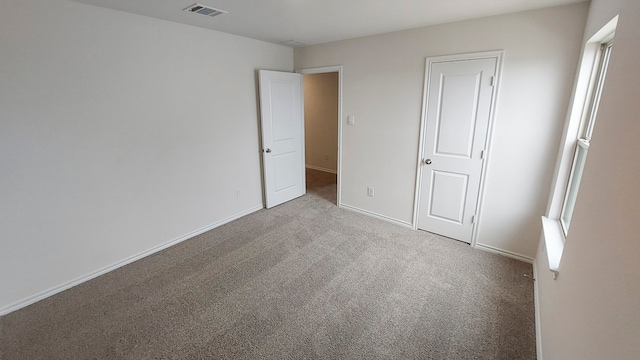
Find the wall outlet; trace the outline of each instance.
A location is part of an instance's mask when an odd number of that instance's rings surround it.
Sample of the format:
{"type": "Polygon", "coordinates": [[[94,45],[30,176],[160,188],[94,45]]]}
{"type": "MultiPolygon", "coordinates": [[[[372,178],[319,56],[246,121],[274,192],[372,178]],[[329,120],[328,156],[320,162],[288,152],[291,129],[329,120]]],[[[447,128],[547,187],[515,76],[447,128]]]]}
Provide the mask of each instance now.
{"type": "Polygon", "coordinates": [[[372,187],[368,187],[367,190],[367,195],[370,197],[374,197],[374,188],[372,187]]]}
{"type": "Polygon", "coordinates": [[[236,189],[236,197],[239,198],[243,195],[242,194],[241,189],[236,189]]]}

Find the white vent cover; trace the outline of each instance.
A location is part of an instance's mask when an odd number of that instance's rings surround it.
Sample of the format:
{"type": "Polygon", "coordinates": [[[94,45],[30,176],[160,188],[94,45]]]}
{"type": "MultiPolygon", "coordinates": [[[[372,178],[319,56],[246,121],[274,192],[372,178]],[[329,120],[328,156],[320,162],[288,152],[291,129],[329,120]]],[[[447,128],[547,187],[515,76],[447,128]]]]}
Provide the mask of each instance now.
{"type": "Polygon", "coordinates": [[[200,4],[196,3],[184,9],[183,10],[188,12],[200,14],[212,17],[219,15],[229,13],[226,11],[217,9],[200,4]]]}
{"type": "Polygon", "coordinates": [[[308,45],[305,43],[297,40],[291,39],[292,40],[282,41],[281,40],[280,44],[283,45],[291,47],[298,47],[308,45]]]}

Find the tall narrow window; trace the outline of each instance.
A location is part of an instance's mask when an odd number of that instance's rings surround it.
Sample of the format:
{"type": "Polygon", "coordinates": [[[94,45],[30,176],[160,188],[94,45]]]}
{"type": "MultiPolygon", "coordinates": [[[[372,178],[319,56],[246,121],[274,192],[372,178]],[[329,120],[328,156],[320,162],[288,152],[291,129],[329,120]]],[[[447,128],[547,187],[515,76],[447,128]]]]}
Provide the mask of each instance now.
{"type": "Polygon", "coordinates": [[[565,235],[567,235],[571,222],[583,171],[586,160],[596,118],[600,99],[606,75],[609,60],[612,48],[612,40],[601,45],[599,56],[600,57],[597,69],[597,75],[592,88],[590,99],[586,107],[586,116],[583,121],[578,137],[576,141],[574,157],[560,217],[560,222],[565,235]]]}

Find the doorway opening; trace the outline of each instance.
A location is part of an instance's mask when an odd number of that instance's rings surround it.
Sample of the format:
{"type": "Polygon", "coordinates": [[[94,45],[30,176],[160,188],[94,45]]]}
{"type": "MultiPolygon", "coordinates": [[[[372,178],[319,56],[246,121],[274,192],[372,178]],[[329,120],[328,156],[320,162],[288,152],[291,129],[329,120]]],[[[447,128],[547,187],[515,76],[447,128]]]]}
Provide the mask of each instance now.
{"type": "Polygon", "coordinates": [[[334,204],[340,207],[340,153],[341,129],[340,125],[341,113],[341,66],[324,68],[306,69],[297,71],[304,76],[304,117],[305,139],[305,162],[306,184],[307,193],[311,195],[316,196],[334,204]]]}

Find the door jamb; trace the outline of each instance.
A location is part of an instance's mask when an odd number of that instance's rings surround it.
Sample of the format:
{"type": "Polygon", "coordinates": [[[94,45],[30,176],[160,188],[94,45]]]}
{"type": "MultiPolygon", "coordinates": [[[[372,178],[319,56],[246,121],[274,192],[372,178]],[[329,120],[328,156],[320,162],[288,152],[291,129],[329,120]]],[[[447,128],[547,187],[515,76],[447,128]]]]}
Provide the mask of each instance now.
{"type": "Polygon", "coordinates": [[[294,72],[302,74],[312,74],[329,73],[338,72],[338,123],[338,140],[337,177],[337,196],[336,203],[338,207],[342,207],[341,196],[342,163],[342,82],[343,76],[342,74],[343,68],[342,64],[337,66],[332,66],[298,69],[294,72]]]}
{"type": "Polygon", "coordinates": [[[481,213],[485,190],[485,183],[490,154],[491,142],[493,131],[493,127],[498,99],[505,51],[503,50],[492,51],[471,53],[450,55],[427,57],[425,68],[425,80],[423,86],[423,94],[420,127],[420,136],[418,152],[414,202],[413,221],[413,229],[418,231],[418,207],[421,190],[422,180],[422,169],[421,162],[424,149],[426,123],[428,88],[431,78],[431,65],[436,62],[448,62],[492,58],[496,58],[496,67],[495,78],[489,116],[489,122],[487,130],[487,136],[484,149],[485,151],[480,178],[480,184],[478,192],[478,200],[476,205],[475,220],[473,227],[470,246],[476,247],[478,230],[481,223],[481,213]]]}

